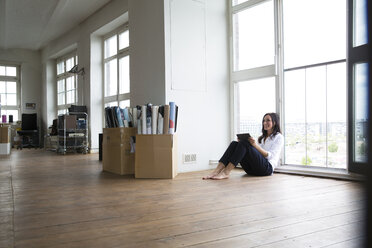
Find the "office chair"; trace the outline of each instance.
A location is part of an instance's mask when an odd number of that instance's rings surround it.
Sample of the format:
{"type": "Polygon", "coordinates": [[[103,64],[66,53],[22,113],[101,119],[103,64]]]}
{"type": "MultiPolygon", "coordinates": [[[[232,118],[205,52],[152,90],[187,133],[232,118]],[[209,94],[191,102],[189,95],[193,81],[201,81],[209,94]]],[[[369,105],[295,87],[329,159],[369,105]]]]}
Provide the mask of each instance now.
{"type": "Polygon", "coordinates": [[[37,115],[38,114],[35,113],[31,114],[22,114],[22,119],[21,130],[16,132],[22,137],[22,140],[20,144],[21,145],[16,148],[21,149],[24,147],[31,147],[38,148],[39,146],[39,132],[37,126],[37,115]]]}

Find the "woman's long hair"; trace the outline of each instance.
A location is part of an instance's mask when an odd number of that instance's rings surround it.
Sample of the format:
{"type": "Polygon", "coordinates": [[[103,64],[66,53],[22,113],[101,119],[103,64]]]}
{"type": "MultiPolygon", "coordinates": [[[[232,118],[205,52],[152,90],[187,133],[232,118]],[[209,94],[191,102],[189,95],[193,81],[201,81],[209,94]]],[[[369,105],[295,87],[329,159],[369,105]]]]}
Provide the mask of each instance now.
{"type": "Polygon", "coordinates": [[[264,128],[263,124],[265,116],[269,115],[271,118],[273,125],[273,131],[272,135],[274,136],[278,133],[281,133],[280,122],[279,115],[276,113],[267,113],[263,116],[262,121],[262,135],[258,138],[258,142],[261,143],[262,139],[266,139],[268,136],[268,134],[266,130],[264,130],[264,128]]]}

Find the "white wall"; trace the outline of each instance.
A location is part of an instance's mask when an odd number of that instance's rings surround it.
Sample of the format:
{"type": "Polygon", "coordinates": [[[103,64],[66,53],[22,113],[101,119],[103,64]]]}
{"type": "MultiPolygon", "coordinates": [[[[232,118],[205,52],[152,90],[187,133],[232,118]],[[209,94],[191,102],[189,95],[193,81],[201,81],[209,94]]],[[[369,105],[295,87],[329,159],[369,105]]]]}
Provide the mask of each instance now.
{"type": "Polygon", "coordinates": [[[90,144],[92,149],[98,149],[98,133],[102,132],[103,121],[102,102],[102,74],[96,70],[102,70],[102,66],[97,67],[97,53],[100,57],[102,53],[98,49],[101,35],[112,30],[128,21],[127,17],[128,5],[128,0],[113,0],[76,27],[50,43],[42,49],[43,77],[43,89],[48,97],[43,104],[43,118],[46,126],[51,125],[54,118],[56,118],[56,114],[55,110],[53,115],[50,114],[51,109],[56,107],[55,77],[54,72],[50,67],[54,66],[54,60],[60,56],[77,49],[79,64],[79,68],[84,67],[85,72],[84,81],[82,76],[78,77],[79,87],[78,104],[87,106],[89,119],[89,136],[90,144]],[[93,70],[90,69],[93,64],[93,70]]]}
{"type": "Polygon", "coordinates": [[[161,105],[165,103],[165,62],[164,29],[164,0],[129,0],[129,7],[130,56],[131,106],[142,105],[146,103],[151,103],[155,105],[161,105]]]}
{"type": "Polygon", "coordinates": [[[49,82],[46,84],[44,83],[42,86],[42,108],[43,126],[45,131],[52,123],[52,120],[56,118],[57,114],[56,107],[57,103],[56,94],[56,85],[55,80],[56,70],[55,61],[51,59],[43,62],[42,67],[42,82],[49,82]]]}
{"type": "Polygon", "coordinates": [[[131,97],[132,105],[142,104],[150,102],[156,105],[175,101],[179,108],[177,133],[178,137],[178,168],[180,172],[208,169],[216,165],[209,165],[209,160],[218,160],[229,142],[230,135],[229,122],[229,72],[227,10],[227,4],[225,0],[194,1],[190,0],[129,0],[129,20],[131,51],[131,97]],[[182,156],[186,153],[197,153],[197,163],[191,164],[182,164],[182,156]],[[199,10],[193,4],[199,4],[202,2],[203,11],[194,13],[199,10]],[[194,23],[190,20],[195,18],[196,14],[200,17],[194,23]],[[193,64],[204,65],[203,69],[197,68],[193,64]],[[181,15],[176,11],[182,11],[181,15]],[[199,25],[204,25],[201,29],[199,25]]]}
{"type": "MultiPolygon", "coordinates": [[[[38,117],[39,127],[41,124],[41,97],[42,99],[41,88],[42,84],[41,83],[42,79],[41,66],[41,59],[40,52],[36,51],[29,50],[23,49],[8,49],[6,50],[0,49],[0,61],[7,62],[11,62],[20,65],[21,71],[21,113],[37,113],[38,117]],[[31,110],[25,109],[25,103],[36,103],[36,110],[31,110]]],[[[21,118],[21,116],[18,117],[21,118]]]]}
{"type": "Polygon", "coordinates": [[[216,165],[209,165],[209,160],[219,160],[230,141],[229,98],[229,66],[228,43],[228,10],[227,1],[221,0],[202,0],[198,1],[188,0],[167,0],[165,7],[167,75],[166,94],[166,102],[175,101],[179,108],[178,125],[177,129],[179,157],[179,172],[210,169],[216,165]],[[197,153],[197,164],[182,164],[182,156],[186,153],[197,153]],[[192,63],[205,67],[203,69],[195,68],[192,63]],[[179,15],[176,11],[184,12],[179,15]],[[174,44],[177,42],[184,42],[181,44],[174,44]],[[200,30],[205,30],[203,35],[200,30]],[[176,73],[182,75],[177,77],[176,73]],[[194,15],[192,11],[197,11],[194,15]]]}
{"type": "MultiPolygon", "coordinates": [[[[216,165],[209,165],[209,160],[218,160],[229,142],[230,135],[229,122],[229,70],[227,14],[228,10],[227,2],[223,0],[202,0],[198,1],[188,0],[129,0],[111,2],[80,25],[60,38],[50,43],[43,51],[43,65],[47,64],[57,55],[68,48],[73,49],[75,43],[79,58],[79,66],[85,67],[84,104],[88,105],[92,137],[92,148],[99,147],[95,137],[102,129],[102,48],[100,44],[102,35],[112,30],[129,18],[130,46],[131,106],[150,102],[156,105],[164,104],[174,100],[179,107],[178,125],[177,129],[179,172],[209,169],[216,165]],[[202,21],[194,40],[184,39],[184,32],[193,34],[195,25],[186,25],[195,14],[193,2],[200,4],[204,10],[198,13],[202,21]],[[197,153],[197,164],[182,164],[182,157],[183,153],[197,153]],[[177,1],[187,1],[185,11],[182,15],[171,15],[173,8],[177,8],[177,1]],[[196,63],[204,68],[190,69],[196,63]],[[189,65],[185,71],[182,65],[189,65]],[[182,80],[183,76],[187,76],[187,80],[182,80]],[[179,42],[176,47],[174,42],[179,42]],[[180,80],[173,82],[176,78],[180,80]],[[203,42],[201,46],[199,40],[203,42]]],[[[47,75],[52,71],[46,68],[43,82],[45,86],[49,85],[51,78],[47,75]]],[[[45,87],[49,97],[53,96],[49,91],[56,91],[52,87],[45,87]]]]}

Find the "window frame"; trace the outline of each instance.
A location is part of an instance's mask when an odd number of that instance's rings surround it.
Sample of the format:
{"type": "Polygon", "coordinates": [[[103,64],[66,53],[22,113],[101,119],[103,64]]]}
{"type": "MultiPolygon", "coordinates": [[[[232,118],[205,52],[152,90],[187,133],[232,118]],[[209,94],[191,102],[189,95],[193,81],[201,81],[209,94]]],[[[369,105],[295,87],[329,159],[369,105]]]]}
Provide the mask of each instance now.
{"type": "Polygon", "coordinates": [[[78,79],[77,74],[70,73],[67,71],[71,70],[71,68],[67,68],[66,65],[66,61],[72,58],[74,59],[74,66],[78,64],[78,60],[77,51],[73,51],[73,52],[67,54],[57,59],[55,65],[56,71],[55,76],[56,74],[56,100],[57,98],[56,105],[56,110],[58,114],[67,113],[69,107],[74,104],[77,104],[78,100],[78,79]],[[72,77],[74,81],[74,85],[75,97],[74,102],[70,103],[67,103],[67,78],[69,78],[72,77]],[[58,104],[58,94],[59,96],[58,88],[58,84],[59,80],[64,80],[64,104],[58,104]],[[64,68],[64,72],[60,74],[58,74],[58,64],[63,61],[64,68]]]}
{"type": "Polygon", "coordinates": [[[277,0],[272,0],[273,1],[274,35],[274,64],[252,68],[239,70],[234,71],[234,34],[233,19],[234,15],[240,12],[271,0],[249,0],[233,6],[233,0],[230,0],[230,6],[229,16],[230,24],[230,66],[230,107],[232,111],[230,111],[230,117],[232,129],[230,133],[231,139],[234,139],[237,132],[238,119],[237,98],[238,100],[237,86],[239,82],[271,77],[275,78],[276,111],[280,116],[282,112],[282,108],[280,103],[282,100],[281,71],[281,67],[280,54],[282,53],[281,48],[281,34],[280,30],[281,26],[280,24],[281,18],[278,18],[278,15],[281,15],[281,9],[277,0]]]}
{"type": "MultiPolygon", "coordinates": [[[[130,44],[126,47],[119,49],[120,44],[119,35],[127,31],[129,32],[129,26],[127,22],[126,24],[106,34],[102,38],[102,54],[103,62],[102,66],[103,76],[103,81],[102,79],[103,87],[102,95],[103,103],[103,113],[105,107],[111,103],[115,102],[117,103],[113,105],[119,106],[120,102],[128,100],[130,101],[131,95],[130,88],[128,93],[120,93],[120,59],[128,56],[130,62],[130,44]],[[117,76],[117,95],[106,96],[105,67],[106,63],[110,62],[116,58],[117,76]],[[116,42],[117,40],[116,49],[116,54],[105,58],[105,41],[114,36],[116,36],[116,42]]],[[[129,81],[130,83],[130,78],[129,81]]]]}
{"type": "MultiPolygon", "coordinates": [[[[13,63],[4,62],[0,62],[0,66],[4,66],[7,67],[7,66],[16,68],[16,76],[10,76],[0,75],[0,81],[3,81],[8,82],[6,81],[16,82],[16,95],[17,93],[16,100],[17,101],[16,105],[3,105],[3,103],[1,103],[1,111],[4,110],[14,110],[18,111],[18,120],[20,120],[21,116],[20,117],[21,109],[21,67],[19,64],[13,63]]],[[[14,121],[18,121],[16,120],[14,119],[14,121]]]]}
{"type": "MultiPolygon", "coordinates": [[[[348,10],[347,23],[348,32],[347,39],[347,84],[349,89],[348,96],[348,140],[348,171],[363,174],[367,172],[368,168],[368,162],[371,160],[368,157],[366,162],[356,161],[354,160],[355,150],[355,142],[354,138],[356,133],[354,122],[355,118],[354,99],[355,101],[354,68],[354,64],[365,63],[369,63],[368,69],[371,69],[371,64],[369,52],[370,48],[370,40],[367,40],[367,43],[359,46],[354,46],[354,6],[355,0],[347,0],[347,5],[348,10]]],[[[369,147],[369,151],[371,148],[371,140],[368,140],[368,133],[367,135],[367,143],[369,147]]],[[[369,77],[368,83],[369,88],[371,87],[370,82],[371,79],[369,77]]],[[[367,23],[369,18],[367,13],[367,23]]],[[[368,76],[372,75],[370,71],[368,76]]],[[[371,116],[369,116],[369,124],[370,120],[371,116]]],[[[367,5],[368,7],[368,0],[367,5]]]]}

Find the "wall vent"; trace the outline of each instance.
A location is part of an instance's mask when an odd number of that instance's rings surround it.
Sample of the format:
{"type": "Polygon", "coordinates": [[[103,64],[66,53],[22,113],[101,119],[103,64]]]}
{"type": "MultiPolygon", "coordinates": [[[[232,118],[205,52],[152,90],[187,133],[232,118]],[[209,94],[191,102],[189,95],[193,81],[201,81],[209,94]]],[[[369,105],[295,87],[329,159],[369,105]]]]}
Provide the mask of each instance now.
{"type": "Polygon", "coordinates": [[[184,154],[183,157],[183,163],[196,163],[197,159],[197,155],[195,154],[184,154]]]}

